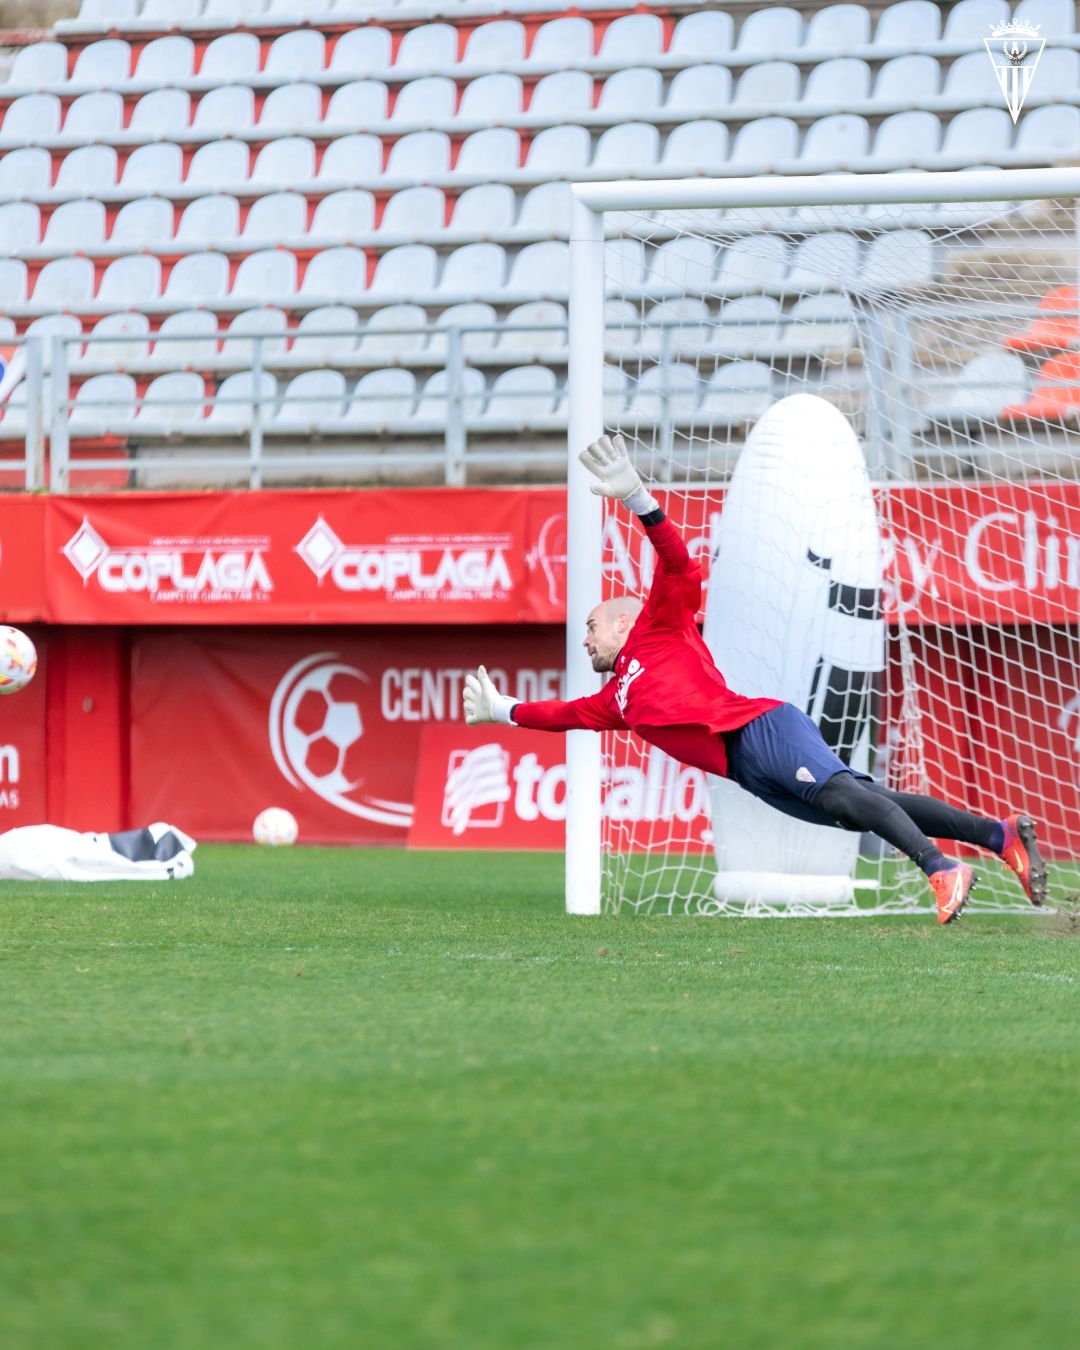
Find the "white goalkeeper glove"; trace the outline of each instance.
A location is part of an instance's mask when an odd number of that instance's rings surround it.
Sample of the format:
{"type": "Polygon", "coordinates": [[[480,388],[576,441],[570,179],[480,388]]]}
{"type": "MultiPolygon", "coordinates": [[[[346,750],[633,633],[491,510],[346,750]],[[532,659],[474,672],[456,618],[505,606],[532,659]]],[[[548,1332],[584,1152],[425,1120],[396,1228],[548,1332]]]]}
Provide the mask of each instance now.
{"type": "Polygon", "coordinates": [[[464,719],[467,726],[495,722],[512,725],[511,712],[519,701],[500,693],[488,675],[485,667],[481,665],[475,675],[466,675],[463,693],[464,719]]]}
{"type": "Polygon", "coordinates": [[[591,493],[608,498],[621,500],[634,514],[643,515],[658,509],[658,503],[645,487],[640,476],[631,462],[621,435],[610,437],[604,434],[579,455],[580,462],[598,481],[590,485],[591,493]]]}

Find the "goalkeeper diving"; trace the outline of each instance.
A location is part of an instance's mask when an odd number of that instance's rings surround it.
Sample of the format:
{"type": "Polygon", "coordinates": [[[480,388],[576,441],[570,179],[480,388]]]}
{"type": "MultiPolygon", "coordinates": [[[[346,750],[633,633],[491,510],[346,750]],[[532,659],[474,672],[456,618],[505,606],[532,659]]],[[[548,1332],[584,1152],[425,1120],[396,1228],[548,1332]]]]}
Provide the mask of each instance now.
{"type": "Polygon", "coordinates": [[[483,668],[466,677],[463,699],[466,724],[495,722],[550,731],[628,729],[681,762],[731,780],[781,812],[811,823],[876,834],[905,854],[925,873],[936,900],[939,925],[952,922],[960,914],[978,878],[971,866],[948,859],[932,839],[950,839],[992,850],[1015,873],[1032,905],[1045,903],[1048,873],[1036,845],[1034,820],[1021,813],[998,820],[973,815],[929,796],[896,792],[849,768],[827,744],[813,720],[797,706],[772,698],[742,696],[730,690],[697,629],[696,617],[701,603],[702,576],[679,534],[641,480],[620,437],[602,436],[579,456],[596,481],[593,493],[620,501],[637,516],[657,555],[657,570],[646,601],[626,595],[601,602],[588,615],[584,642],[594,670],[615,676],[597,693],[570,701],[519,702],[499,692],[483,668]]]}

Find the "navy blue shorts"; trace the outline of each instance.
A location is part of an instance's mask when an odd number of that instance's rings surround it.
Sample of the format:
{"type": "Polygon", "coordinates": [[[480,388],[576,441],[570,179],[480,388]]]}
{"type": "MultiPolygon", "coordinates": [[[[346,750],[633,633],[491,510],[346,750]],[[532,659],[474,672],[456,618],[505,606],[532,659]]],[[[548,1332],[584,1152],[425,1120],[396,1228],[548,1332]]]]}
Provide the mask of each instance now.
{"type": "MultiPolygon", "coordinates": [[[[783,813],[814,824],[836,825],[836,820],[814,805],[818,793],[823,785],[836,774],[853,772],[825,742],[818,727],[807,714],[792,704],[784,703],[749,722],[737,731],[725,735],[730,776],[738,785],[783,813]]],[[[864,773],[855,777],[868,778],[864,773]]]]}

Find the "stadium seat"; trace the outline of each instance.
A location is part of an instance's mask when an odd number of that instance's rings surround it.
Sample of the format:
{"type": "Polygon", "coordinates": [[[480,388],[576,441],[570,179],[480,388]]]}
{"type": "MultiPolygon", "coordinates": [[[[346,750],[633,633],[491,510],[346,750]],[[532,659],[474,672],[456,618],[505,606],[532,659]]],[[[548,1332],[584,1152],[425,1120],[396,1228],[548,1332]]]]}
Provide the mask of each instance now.
{"type": "Polygon", "coordinates": [[[569,219],[570,199],[570,189],[567,183],[545,183],[532,188],[525,196],[521,205],[517,223],[521,228],[559,232],[565,229],[569,219]]]}
{"type": "Polygon", "coordinates": [[[807,109],[816,107],[831,108],[870,98],[871,74],[868,63],[858,58],[841,57],[823,61],[811,68],[808,74],[802,100],[807,109]]]}
{"type": "Polygon", "coordinates": [[[1011,148],[1013,130],[1009,113],[1003,108],[972,108],[960,113],[950,121],[945,131],[942,147],[942,154],[958,157],[993,158],[1011,148]]]}
{"type": "Polygon", "coordinates": [[[1037,314],[1026,332],[1007,336],[1003,345],[1010,350],[1035,353],[1068,348],[1076,345],[1080,334],[1080,321],[1077,316],[1078,292],[1076,286],[1060,286],[1052,289],[1040,300],[1037,314]]]}
{"type": "MultiPolygon", "coordinates": [[[[496,231],[512,228],[515,223],[516,198],[512,189],[506,184],[491,183],[474,186],[465,190],[455,203],[451,225],[452,230],[481,236],[496,231]]],[[[564,213],[559,223],[568,219],[568,214],[564,213]]],[[[566,185],[542,185],[560,187],[565,189],[566,185]]]]}
{"type": "Polygon", "coordinates": [[[145,423],[166,430],[203,419],[205,409],[205,386],[202,376],[190,371],[174,371],[155,377],[147,386],[140,406],[135,416],[136,423],[145,430],[145,423]]]}
{"type": "Polygon", "coordinates": [[[645,67],[627,67],[609,76],[602,87],[598,104],[598,111],[630,117],[640,116],[644,112],[659,109],[664,103],[662,78],[657,70],[645,67]]]}
{"type": "Polygon", "coordinates": [[[357,183],[380,175],[382,171],[382,144],[377,136],[359,133],[340,137],[330,142],[325,151],[317,175],[318,180],[338,182],[357,183]]]}
{"type": "Polygon", "coordinates": [[[306,137],[290,136],[270,141],[258,153],[251,171],[250,180],[253,185],[288,185],[314,178],[316,157],[314,143],[306,137]]]}
{"type": "Polygon", "coordinates": [[[258,301],[264,303],[291,298],[296,293],[297,277],[297,265],[295,256],[286,250],[273,248],[257,251],[243,258],[237,268],[229,296],[235,301],[258,301]]]}
{"type": "Polygon", "coordinates": [[[734,48],[734,25],[731,16],[719,11],[708,10],[696,13],[690,13],[679,19],[675,26],[669,51],[670,55],[702,60],[729,54],[734,48]]]}
{"type": "Polygon", "coordinates": [[[835,290],[842,289],[858,271],[859,259],[859,245],[855,235],[845,232],[823,232],[804,239],[796,246],[787,282],[788,288],[798,291],[835,290]]]}
{"type": "Polygon", "coordinates": [[[256,77],[260,72],[260,41],[254,34],[245,32],[230,32],[215,38],[207,45],[200,67],[200,77],[207,80],[213,80],[223,85],[256,77]]]}
{"type": "Polygon", "coordinates": [[[550,20],[538,28],[527,60],[558,68],[561,64],[588,61],[593,57],[593,26],[587,19],[578,17],[564,17],[550,20]]]}
{"type": "Polygon", "coordinates": [[[532,420],[550,416],[554,408],[556,388],[555,372],[545,366],[532,365],[512,368],[499,374],[493,383],[486,405],[473,419],[474,424],[481,426],[489,422],[509,422],[524,425],[532,420]]]}
{"type": "Polygon", "coordinates": [[[425,233],[437,233],[442,230],[445,217],[445,200],[441,190],[430,187],[415,187],[393,194],[387,201],[380,228],[388,233],[420,236],[425,233]]]}
{"type": "Polygon", "coordinates": [[[663,353],[669,355],[684,351],[696,352],[706,347],[715,326],[706,303],[702,300],[691,297],[682,297],[654,304],[645,317],[645,325],[640,332],[640,349],[654,356],[663,353]]]}
{"type": "Polygon", "coordinates": [[[261,419],[266,420],[272,417],[275,409],[277,382],[273,376],[263,371],[257,386],[250,369],[230,375],[222,381],[210,406],[206,422],[215,428],[245,430],[251,425],[254,401],[258,396],[261,419]]]}
{"type": "Polygon", "coordinates": [[[0,253],[11,254],[18,254],[26,248],[36,247],[41,240],[41,221],[39,208],[34,204],[26,202],[9,202],[0,204],[0,253]]]}
{"type": "Polygon", "coordinates": [[[870,39],[871,20],[868,10],[859,4],[844,3],[832,5],[816,11],[810,16],[803,41],[804,50],[808,53],[835,54],[868,44],[870,39]]]}
{"type": "Polygon", "coordinates": [[[1039,60],[1036,87],[1040,98],[1047,100],[1056,98],[1067,99],[1074,95],[1080,82],[1080,54],[1075,50],[1058,48],[1045,50],[1039,60]]]}
{"type": "Polygon", "coordinates": [[[859,287],[869,293],[922,287],[930,285],[934,278],[934,246],[930,236],[923,230],[901,230],[882,234],[872,240],[868,246],[859,277],[859,287]]]}
{"type": "Polygon", "coordinates": [[[9,76],[9,83],[15,87],[38,89],[56,88],[67,81],[68,48],[57,42],[47,41],[24,46],[15,53],[9,76]]]}
{"type": "Polygon", "coordinates": [[[173,34],[152,39],[140,52],[135,65],[134,78],[139,81],[164,84],[180,83],[190,78],[194,67],[194,44],[189,37],[173,34]]]}
{"type": "Polygon", "coordinates": [[[854,315],[850,299],[845,295],[824,293],[799,299],[792,308],[789,321],[780,336],[781,345],[795,354],[805,353],[820,356],[830,352],[845,352],[853,346],[855,341],[854,315]]]}
{"type": "Polygon", "coordinates": [[[151,143],[136,147],[126,161],[121,177],[120,186],[132,195],[158,193],[166,194],[175,189],[181,182],[184,157],[179,146],[167,143],[151,143]]]}
{"type": "Polygon", "coordinates": [[[943,36],[945,41],[953,43],[966,42],[982,43],[983,38],[988,35],[993,26],[1011,19],[1008,0],[961,0],[948,13],[943,36]]]}
{"type": "Polygon", "coordinates": [[[105,239],[106,223],[106,212],[103,203],[90,199],[80,199],[59,204],[50,215],[42,242],[49,248],[69,248],[76,252],[100,246],[105,239]]]}
{"type": "Polygon", "coordinates": [[[354,308],[343,305],[327,305],[310,310],[300,318],[292,345],[292,356],[297,361],[336,361],[356,350],[359,319],[354,308]]]}
{"type": "Polygon", "coordinates": [[[671,81],[665,106],[669,111],[680,110],[692,115],[701,112],[713,113],[731,102],[732,77],[728,67],[715,65],[697,65],[688,67],[676,73],[671,81]]]}
{"type": "Polygon", "coordinates": [[[456,173],[486,177],[497,177],[504,173],[512,173],[518,169],[520,161],[520,136],[515,130],[502,127],[492,127],[477,131],[466,137],[461,146],[455,168],[456,173]]]}
{"type": "Polygon", "coordinates": [[[716,284],[719,293],[725,295],[742,295],[761,289],[773,289],[782,287],[787,271],[787,244],[776,236],[762,235],[735,241],[723,254],[716,284]]]}
{"type": "Polygon", "coordinates": [[[741,53],[751,52],[763,56],[770,56],[793,51],[800,45],[803,31],[803,20],[795,10],[784,7],[768,6],[749,13],[743,21],[739,30],[736,50],[741,53]]]}
{"type": "Polygon", "coordinates": [[[61,117],[61,102],[55,95],[50,93],[37,93],[20,96],[11,102],[3,119],[2,135],[5,141],[27,140],[32,141],[57,135],[60,131],[61,117]]]}
{"type": "Polygon", "coordinates": [[[351,247],[337,247],[323,250],[315,254],[308,263],[299,293],[307,303],[314,299],[321,303],[327,303],[338,298],[360,297],[366,289],[367,262],[363,252],[351,247]]]}
{"type": "Polygon", "coordinates": [[[957,99],[969,99],[974,102],[982,101],[997,88],[996,78],[983,50],[958,57],[946,72],[942,91],[945,96],[957,99]]]}
{"type": "Polygon", "coordinates": [[[523,107],[523,84],[519,76],[507,74],[493,73],[471,80],[464,88],[457,113],[458,119],[478,121],[501,121],[519,117],[523,107]]]}
{"type": "Polygon", "coordinates": [[[1080,146],[1080,109],[1074,106],[1051,105],[1044,107],[1032,109],[1020,120],[1016,149],[1029,151],[1033,154],[1059,156],[1063,159],[1075,157],[1077,146],[1080,146]]]}
{"type": "Polygon", "coordinates": [[[652,55],[660,55],[663,51],[663,23],[658,15],[637,13],[616,18],[607,28],[602,38],[599,55],[602,60],[615,60],[636,64],[652,55]]]}
{"type": "MultiPolygon", "coordinates": [[[[218,347],[218,331],[216,317],[207,310],[190,309],[175,312],[166,316],[162,321],[151,354],[151,360],[154,364],[171,368],[190,366],[197,368],[207,365],[216,358],[218,347]]],[[[170,292],[167,283],[166,296],[170,292]]]]}
{"type": "Polygon", "coordinates": [[[709,290],[716,268],[718,249],[712,241],[690,235],[683,235],[663,242],[649,254],[647,261],[647,290],[657,296],[705,292],[709,290]]]}
{"type": "Polygon", "coordinates": [[[211,245],[222,239],[230,239],[238,236],[240,215],[238,201],[233,197],[221,194],[213,194],[189,201],[180,217],[176,234],[177,241],[190,245],[211,245]]]}
{"type": "Polygon", "coordinates": [[[322,369],[307,371],[294,377],[285,389],[280,405],[272,418],[273,430],[280,431],[287,429],[308,430],[323,425],[332,425],[342,421],[345,411],[346,384],[344,376],[337,370],[322,369]]]}
{"type": "Polygon", "coordinates": [[[412,122],[443,123],[453,118],[457,104],[457,89],[454,81],[444,76],[426,76],[409,81],[399,89],[393,107],[393,121],[412,122]]]}
{"type": "Polygon", "coordinates": [[[193,130],[201,133],[223,135],[245,132],[253,126],[255,119],[254,95],[252,90],[245,86],[225,84],[210,90],[203,95],[196,106],[192,123],[193,130]]]}
{"type": "Polygon", "coordinates": [[[643,242],[639,239],[624,238],[605,241],[605,287],[608,292],[631,292],[639,290],[644,285],[645,251],[643,242]]]}
{"type": "Polygon", "coordinates": [[[937,96],[940,88],[941,71],[937,61],[931,55],[912,54],[897,57],[885,63],[881,68],[874,86],[873,100],[885,104],[896,104],[910,101],[917,102],[937,96]]]}
{"type": "Polygon", "coordinates": [[[614,172],[629,177],[637,168],[654,165],[659,158],[660,138],[658,128],[650,123],[634,122],[624,122],[609,128],[600,135],[595,148],[592,164],[594,169],[614,172]]]}
{"type": "Polygon", "coordinates": [[[106,268],[103,274],[96,299],[103,304],[110,304],[118,308],[135,309],[149,301],[155,301],[161,293],[161,265],[158,258],[148,253],[117,257],[106,268]]]}
{"type": "Polygon", "coordinates": [[[295,82],[276,87],[269,92],[263,104],[258,123],[260,131],[271,130],[281,134],[286,134],[318,124],[322,119],[322,93],[319,87],[313,83],[295,82]]]}
{"type": "Polygon", "coordinates": [[[262,362],[278,359],[285,354],[287,322],[285,314],[279,309],[270,305],[262,305],[239,313],[231,319],[221,350],[221,357],[224,362],[236,364],[244,363],[254,364],[256,356],[256,344],[253,339],[258,336],[263,339],[260,345],[262,362]]]}
{"type": "Polygon", "coordinates": [[[740,77],[734,91],[733,100],[736,106],[759,108],[765,106],[769,107],[785,103],[796,103],[800,100],[801,76],[797,65],[785,61],[763,61],[748,67],[740,77]]]}
{"type": "Polygon", "coordinates": [[[701,412],[708,414],[712,421],[738,423],[754,420],[763,414],[771,403],[771,369],[766,363],[753,361],[737,361],[730,364],[717,367],[708,380],[701,399],[701,412]]]}
{"type": "Polygon", "coordinates": [[[1013,17],[1018,21],[1024,21],[1041,26],[1044,35],[1051,40],[1071,35],[1075,31],[1076,15],[1075,6],[1071,0],[1020,0],[1013,17]]]}
{"type": "Polygon", "coordinates": [[[129,130],[148,138],[181,134],[191,123],[191,99],[187,92],[179,89],[163,88],[144,95],[134,104],[129,130]]]}
{"type": "Polygon", "coordinates": [[[59,190],[74,194],[90,194],[115,185],[117,178],[117,153],[111,146],[99,145],[86,145],[72,150],[61,160],[54,186],[59,190]]]}
{"type": "Polygon", "coordinates": [[[919,110],[910,110],[894,114],[883,120],[878,129],[874,142],[872,156],[875,160],[892,161],[916,165],[924,156],[938,152],[941,135],[940,119],[931,112],[919,110]]]}
{"type": "Polygon", "coordinates": [[[483,23],[474,29],[468,38],[460,68],[466,70],[489,67],[497,70],[507,65],[518,63],[524,60],[525,42],[525,30],[523,25],[515,20],[497,20],[493,22],[483,23]]]}
{"type": "Polygon", "coordinates": [[[124,373],[107,373],[93,376],[83,382],[75,391],[69,421],[71,431],[84,435],[107,432],[111,427],[131,421],[135,411],[136,389],[134,378],[124,373]]]}
{"type": "Polygon", "coordinates": [[[38,275],[32,298],[33,304],[38,308],[53,307],[61,309],[77,308],[81,304],[90,302],[94,295],[94,271],[92,263],[88,259],[80,257],[63,257],[46,263],[38,275]]]}
{"type": "Polygon", "coordinates": [[[884,7],[879,17],[873,38],[874,46],[885,47],[914,48],[939,39],[941,31],[941,8],[930,0],[902,0],[884,7]]]}
{"type": "MultiPolygon", "coordinates": [[[[53,364],[53,342],[55,338],[68,339],[80,338],[82,331],[82,324],[75,315],[64,313],[50,313],[36,319],[27,326],[26,337],[40,339],[43,347],[44,368],[51,371],[53,364]]],[[[70,364],[75,364],[81,357],[82,343],[77,345],[69,340],[64,347],[70,364]]]]}
{"type": "Polygon", "coordinates": [[[267,11],[268,17],[286,16],[290,19],[307,18],[323,13],[327,8],[327,0],[268,0],[267,11]]]}
{"type": "Polygon", "coordinates": [[[749,356],[773,346],[779,340],[781,327],[781,308],[778,299],[769,296],[748,295],[727,300],[721,307],[719,321],[709,337],[710,349],[727,357],[749,356]]]}
{"type": "Polygon", "coordinates": [[[131,52],[127,42],[117,39],[104,39],[88,44],[78,52],[71,78],[73,84],[108,89],[112,89],[127,82],[130,76],[131,52]]]}
{"type": "Polygon", "coordinates": [[[243,226],[243,237],[245,242],[271,244],[286,238],[300,238],[306,234],[308,208],[306,198],[298,193],[288,192],[275,192],[255,199],[251,205],[243,226]]]}
{"type": "Polygon", "coordinates": [[[427,314],[420,306],[408,304],[386,306],[372,313],[359,339],[357,350],[365,359],[378,358],[386,360],[398,359],[419,353],[428,341],[422,330],[428,326],[427,314]]]}
{"type": "Polygon", "coordinates": [[[322,76],[326,68],[325,51],[325,39],[322,33],[312,29],[292,29],[271,41],[263,73],[267,76],[286,81],[322,76]]]}
{"type": "Polygon", "coordinates": [[[435,250],[428,245],[403,245],[389,250],[380,257],[375,267],[370,286],[372,294],[404,294],[434,290],[437,264],[435,250]]]}
{"type": "Polygon", "coordinates": [[[228,260],[223,254],[209,251],[189,254],[178,259],[171,271],[165,286],[164,299],[181,305],[195,304],[208,304],[224,298],[228,289],[229,266],[228,260]]]}
{"type": "Polygon", "coordinates": [[[687,364],[675,361],[666,364],[646,367],[642,372],[631,395],[628,411],[632,417],[659,422],[666,416],[675,418],[691,413],[696,409],[700,395],[700,382],[695,368],[687,364]]]}
{"type": "Polygon", "coordinates": [[[430,23],[410,28],[405,32],[398,50],[395,67],[399,73],[414,70],[432,70],[454,66],[457,59],[457,30],[448,24],[430,23]]]}
{"type": "Polygon", "coordinates": [[[350,425],[366,428],[374,428],[410,417],[413,408],[416,384],[412,371],[394,368],[371,371],[358,380],[351,396],[345,416],[350,425]]]}
{"type": "Polygon", "coordinates": [[[563,349],[567,342],[567,313],[563,305],[548,301],[524,303],[515,307],[507,314],[504,322],[510,326],[497,335],[497,350],[520,354],[531,352],[541,353],[552,348],[563,349]]]}
{"type": "Polygon", "coordinates": [[[629,378],[622,368],[605,364],[603,371],[603,409],[605,421],[619,422],[626,409],[629,397],[629,378]]]}
{"type": "Polygon", "coordinates": [[[124,368],[146,362],[149,357],[149,320],[143,313],[127,311],[108,314],[95,323],[85,348],[84,360],[91,365],[114,364],[119,367],[124,368]]]}
{"type": "Polygon", "coordinates": [[[502,287],[506,271],[506,255],[501,245],[484,242],[479,242],[466,245],[455,250],[448,255],[443,266],[437,289],[446,295],[467,297],[496,292],[502,287]]]}
{"type": "Polygon", "coordinates": [[[545,241],[524,246],[512,261],[505,292],[508,296],[529,295],[566,294],[569,286],[569,252],[567,243],[559,241],[545,241]]]}
{"type": "Polygon", "coordinates": [[[447,133],[439,131],[421,131],[407,134],[392,145],[386,168],[387,175],[424,180],[447,173],[450,167],[450,142],[447,133]]]}
{"type": "Polygon", "coordinates": [[[756,173],[772,172],[776,165],[793,159],[797,156],[799,135],[796,123],[789,118],[769,117],[747,122],[736,134],[730,154],[730,163],[751,166],[756,173]]]}
{"type": "Polygon", "coordinates": [[[174,210],[171,202],[159,197],[141,197],[124,204],[116,215],[110,240],[113,245],[137,248],[153,245],[160,246],[172,240],[174,224],[174,210]]]}
{"type": "Polygon", "coordinates": [[[536,84],[528,110],[532,115],[556,118],[592,111],[593,79],[588,73],[577,71],[558,71],[542,77],[536,84]]]}
{"type": "Polygon", "coordinates": [[[531,173],[538,174],[551,172],[562,175],[585,169],[589,164],[591,153],[591,138],[588,131],[580,125],[546,127],[534,137],[527,156],[526,167],[531,173]]]}
{"type": "Polygon", "coordinates": [[[132,20],[137,17],[139,9],[139,0],[81,0],[79,18],[86,22],[116,24],[132,20]]]}
{"type": "Polygon", "coordinates": [[[1027,400],[1029,384],[1022,356],[1009,352],[990,352],[976,356],[959,371],[942,378],[925,378],[922,414],[933,420],[994,420],[1008,409],[1027,400]]]}
{"type": "Polygon", "coordinates": [[[709,120],[686,121],[674,127],[668,134],[660,161],[662,165],[709,174],[726,161],[728,149],[728,130],[723,123],[709,120]]]}
{"type": "Polygon", "coordinates": [[[385,28],[364,26],[345,32],[337,41],[330,58],[329,72],[336,76],[360,76],[377,75],[391,69],[391,32],[385,28]]]}
{"type": "Polygon", "coordinates": [[[236,186],[248,178],[250,162],[250,147],[244,142],[232,140],[219,140],[204,143],[192,155],[185,184],[188,188],[205,188],[211,190],[236,186]]]}
{"type": "Polygon", "coordinates": [[[387,119],[388,93],[387,86],[379,80],[361,79],[342,85],[333,91],[326,111],[325,122],[332,126],[356,127],[387,119]]]}
{"type": "Polygon", "coordinates": [[[837,114],[814,121],[808,129],[800,153],[800,162],[808,168],[843,163],[847,164],[865,157],[869,149],[870,137],[869,125],[864,117],[847,114],[837,114]]]}
{"type": "Polygon", "coordinates": [[[320,200],[316,206],[311,223],[311,233],[315,238],[349,240],[368,233],[374,229],[375,211],[375,199],[370,192],[360,189],[346,189],[328,195],[320,200]]]}
{"type": "MultiPolygon", "coordinates": [[[[491,305],[479,302],[469,302],[451,306],[444,310],[436,317],[435,327],[440,330],[455,328],[481,331],[462,331],[462,347],[466,356],[492,351],[496,342],[496,334],[494,328],[497,322],[496,311],[491,305]]],[[[448,338],[440,331],[432,334],[429,340],[427,350],[431,355],[444,355],[448,348],[448,338]]]]}
{"type": "MultiPolygon", "coordinates": [[[[415,413],[416,422],[429,423],[440,430],[445,428],[448,412],[448,376],[446,370],[439,370],[429,377],[420,394],[415,413]]],[[[462,372],[461,389],[463,411],[466,422],[472,423],[481,412],[485,394],[485,381],[481,372],[471,367],[465,367],[462,372]]]]}
{"type": "Polygon", "coordinates": [[[156,22],[157,27],[164,28],[201,17],[202,7],[202,0],[143,0],[140,17],[144,24],[152,20],[156,22]]]}

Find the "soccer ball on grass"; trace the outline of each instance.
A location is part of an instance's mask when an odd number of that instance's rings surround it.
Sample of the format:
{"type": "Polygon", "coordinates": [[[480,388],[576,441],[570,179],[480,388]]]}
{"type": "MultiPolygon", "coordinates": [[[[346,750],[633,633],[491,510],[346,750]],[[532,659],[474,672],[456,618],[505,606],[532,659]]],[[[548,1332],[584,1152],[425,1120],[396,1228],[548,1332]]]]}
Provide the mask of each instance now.
{"type": "Polygon", "coordinates": [[[298,835],[298,824],[293,814],[284,808],[270,807],[260,812],[253,823],[253,836],[256,843],[269,846],[283,846],[295,844],[298,835]]]}
{"type": "Polygon", "coordinates": [[[16,694],[27,685],[34,676],[37,666],[37,656],[35,648],[29,637],[20,630],[3,624],[0,628],[0,695],[16,694]]]}

